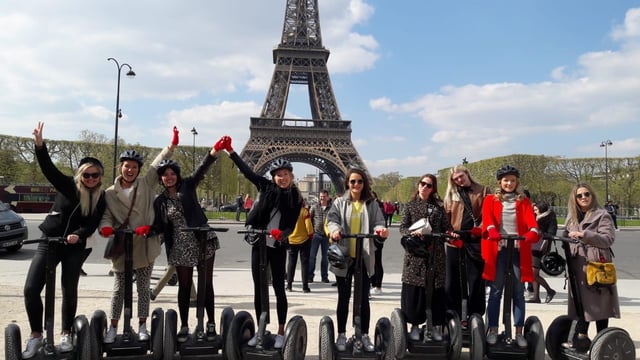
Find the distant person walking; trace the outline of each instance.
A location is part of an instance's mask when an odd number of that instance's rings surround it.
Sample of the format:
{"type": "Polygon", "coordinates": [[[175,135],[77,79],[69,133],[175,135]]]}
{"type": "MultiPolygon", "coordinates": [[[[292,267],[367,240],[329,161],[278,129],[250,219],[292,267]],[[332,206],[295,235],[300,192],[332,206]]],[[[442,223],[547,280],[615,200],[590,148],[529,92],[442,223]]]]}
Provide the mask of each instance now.
{"type": "Polygon", "coordinates": [[[322,281],[324,283],[329,283],[328,272],[328,263],[327,252],[329,244],[329,240],[325,232],[324,226],[326,221],[327,214],[331,205],[331,201],[327,190],[321,190],[319,196],[319,202],[311,207],[310,211],[311,221],[313,226],[314,232],[310,250],[309,267],[308,271],[309,273],[309,282],[313,283],[314,274],[316,266],[316,261],[318,250],[319,248],[321,251],[321,268],[320,272],[322,281]]]}
{"type": "Polygon", "coordinates": [[[605,208],[606,210],[612,218],[615,229],[615,231],[619,231],[618,225],[617,222],[617,218],[618,206],[615,204],[610,200],[606,202],[605,208]]]}
{"type": "Polygon", "coordinates": [[[244,210],[244,204],[243,195],[241,192],[236,198],[236,221],[240,221],[240,215],[244,210]]]}
{"type": "Polygon", "coordinates": [[[250,210],[253,204],[253,200],[250,195],[251,194],[247,194],[244,199],[244,203],[243,208],[244,206],[245,216],[247,215],[250,210]]]}

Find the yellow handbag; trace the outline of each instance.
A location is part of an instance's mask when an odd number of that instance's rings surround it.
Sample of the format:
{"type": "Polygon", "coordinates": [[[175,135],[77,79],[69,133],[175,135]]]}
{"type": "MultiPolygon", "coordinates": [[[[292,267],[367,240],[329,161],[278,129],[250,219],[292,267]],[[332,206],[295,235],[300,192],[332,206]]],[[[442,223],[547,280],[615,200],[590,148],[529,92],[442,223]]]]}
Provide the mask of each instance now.
{"type": "Polygon", "coordinates": [[[609,262],[587,261],[586,272],[587,284],[591,286],[610,286],[615,284],[617,279],[616,274],[616,269],[614,263],[609,262]]]}

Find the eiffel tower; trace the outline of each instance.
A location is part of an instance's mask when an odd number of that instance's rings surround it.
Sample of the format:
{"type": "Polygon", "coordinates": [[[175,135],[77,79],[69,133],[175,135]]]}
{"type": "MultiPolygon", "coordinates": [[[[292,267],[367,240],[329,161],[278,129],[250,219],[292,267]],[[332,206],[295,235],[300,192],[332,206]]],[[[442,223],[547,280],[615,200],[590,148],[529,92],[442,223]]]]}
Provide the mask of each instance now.
{"type": "Polygon", "coordinates": [[[344,191],[344,177],[348,167],[358,167],[368,172],[362,160],[351,141],[351,122],[342,120],[331,84],[327,67],[327,62],[330,52],[322,44],[318,8],[318,0],[287,0],[281,41],[273,51],[274,72],[260,117],[250,117],[250,138],[240,154],[244,161],[257,173],[262,174],[266,173],[271,162],[281,157],[293,162],[305,163],[316,167],[329,176],[334,187],[340,193],[344,191]],[[291,84],[306,84],[308,88],[312,119],[290,119],[284,118],[288,96],[291,84]]]}

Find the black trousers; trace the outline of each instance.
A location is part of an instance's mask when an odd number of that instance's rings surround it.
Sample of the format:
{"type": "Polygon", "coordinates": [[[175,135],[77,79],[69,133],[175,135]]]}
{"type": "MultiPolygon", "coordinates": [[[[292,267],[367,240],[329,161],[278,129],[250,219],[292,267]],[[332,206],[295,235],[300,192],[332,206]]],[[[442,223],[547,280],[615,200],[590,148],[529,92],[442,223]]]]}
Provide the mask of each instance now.
{"type": "MultiPolygon", "coordinates": [[[[482,275],[484,264],[482,260],[475,260],[466,255],[465,265],[466,263],[466,275],[467,281],[464,285],[468,287],[469,296],[467,310],[468,316],[475,313],[480,315],[484,315],[486,307],[485,282],[482,275]]],[[[446,272],[445,289],[447,300],[447,308],[455,311],[461,315],[462,292],[461,291],[461,275],[459,270],[460,260],[460,251],[467,251],[446,245],[446,272]]],[[[467,319],[460,319],[463,321],[467,319]]]]}
{"type": "Polygon", "coordinates": [[[311,242],[312,241],[308,240],[303,243],[289,246],[288,252],[287,275],[287,287],[291,287],[293,281],[295,276],[295,272],[297,263],[298,255],[299,254],[301,266],[301,274],[303,289],[307,289],[308,285],[309,271],[308,273],[309,265],[309,260],[310,254],[311,242]]]}
{"type": "MultiPolygon", "coordinates": [[[[347,320],[349,313],[349,305],[351,294],[354,264],[352,263],[350,268],[346,277],[336,276],[338,290],[337,319],[337,327],[338,333],[345,333],[347,320]]],[[[362,302],[360,308],[361,328],[362,334],[368,334],[370,323],[370,313],[369,290],[370,286],[369,277],[364,265],[361,274],[362,287],[361,296],[362,302]]]]}
{"type": "Polygon", "coordinates": [[[427,297],[432,295],[431,304],[432,321],[434,326],[440,326],[444,324],[446,309],[444,288],[434,288],[432,294],[428,294],[425,287],[419,287],[403,283],[401,293],[401,307],[406,318],[406,323],[414,325],[419,325],[426,322],[427,317],[426,309],[427,297]]]}
{"type": "MultiPolygon", "coordinates": [[[[272,284],[276,298],[276,304],[278,320],[278,325],[285,325],[288,308],[288,304],[285,289],[285,275],[286,251],[284,246],[279,246],[275,248],[267,247],[267,264],[271,268],[272,284]]],[[[254,286],[254,306],[258,320],[263,311],[262,306],[260,268],[260,257],[259,244],[252,247],[251,259],[252,275],[254,286]]],[[[261,279],[266,283],[267,279],[261,279]]]]}

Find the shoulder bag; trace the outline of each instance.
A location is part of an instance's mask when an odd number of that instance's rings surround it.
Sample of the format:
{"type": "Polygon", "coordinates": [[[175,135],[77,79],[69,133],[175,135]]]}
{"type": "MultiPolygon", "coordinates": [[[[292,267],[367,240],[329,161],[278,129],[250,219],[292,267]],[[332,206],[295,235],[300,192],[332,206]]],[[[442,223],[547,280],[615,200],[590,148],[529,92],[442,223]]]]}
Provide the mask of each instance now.
{"type": "MultiPolygon", "coordinates": [[[[114,234],[109,238],[105,247],[103,258],[107,259],[112,260],[117,258],[123,255],[125,251],[124,246],[124,239],[121,232],[116,230],[114,234]]],[[[131,204],[129,208],[127,216],[124,222],[119,226],[119,230],[127,228],[129,223],[130,216],[135,203],[137,192],[137,186],[134,190],[134,192],[131,204]]]]}

